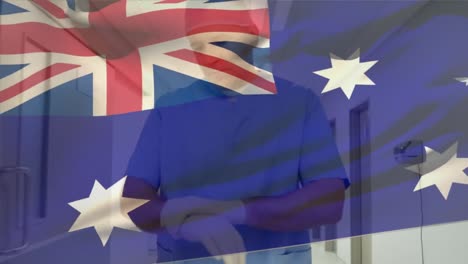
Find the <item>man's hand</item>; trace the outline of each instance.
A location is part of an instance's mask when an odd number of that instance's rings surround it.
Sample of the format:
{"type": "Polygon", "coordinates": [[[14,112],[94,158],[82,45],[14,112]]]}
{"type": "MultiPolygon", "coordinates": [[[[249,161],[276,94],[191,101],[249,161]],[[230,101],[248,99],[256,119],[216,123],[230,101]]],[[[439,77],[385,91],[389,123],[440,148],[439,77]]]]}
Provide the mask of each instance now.
{"type": "Polygon", "coordinates": [[[165,204],[161,211],[161,223],[174,238],[180,238],[180,228],[187,218],[196,215],[206,215],[221,216],[227,219],[231,224],[240,224],[244,222],[245,216],[245,209],[241,201],[223,201],[213,200],[192,196],[185,197],[168,200],[165,204]]]}
{"type": "Polygon", "coordinates": [[[245,249],[244,243],[242,238],[235,228],[225,218],[217,216],[195,215],[187,218],[180,228],[180,238],[190,241],[199,242],[203,244],[210,254],[218,259],[223,259],[225,264],[243,264],[246,262],[245,249]]]}

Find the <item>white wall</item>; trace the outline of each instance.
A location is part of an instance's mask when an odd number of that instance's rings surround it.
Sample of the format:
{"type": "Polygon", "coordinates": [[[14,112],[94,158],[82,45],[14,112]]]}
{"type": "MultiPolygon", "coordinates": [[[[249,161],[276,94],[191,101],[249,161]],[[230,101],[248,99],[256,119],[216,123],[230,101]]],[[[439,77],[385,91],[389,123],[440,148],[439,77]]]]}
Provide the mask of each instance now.
{"type": "MultiPolygon", "coordinates": [[[[422,229],[423,239],[422,245],[424,250],[421,250],[421,244],[420,240],[421,232],[421,228],[415,228],[386,232],[364,236],[372,238],[372,258],[369,263],[388,264],[400,263],[403,264],[415,264],[422,263],[422,252],[424,252],[424,264],[438,264],[442,263],[459,264],[463,264],[468,263],[468,250],[465,249],[468,244],[468,221],[464,221],[446,224],[427,226],[422,229]]],[[[350,264],[349,252],[350,242],[349,238],[337,239],[338,249],[338,259],[328,256],[325,258],[323,253],[319,252],[315,252],[313,263],[328,264],[350,264]]],[[[320,250],[320,245],[312,245],[320,250]]]]}
{"type": "MultiPolygon", "coordinates": [[[[397,87],[394,91],[390,91],[386,94],[360,93],[354,93],[350,101],[343,100],[344,96],[341,92],[323,94],[321,98],[330,119],[335,118],[337,129],[337,143],[349,176],[349,110],[367,100],[370,102],[370,133],[372,138],[385,133],[389,126],[403,116],[401,114],[415,106],[401,104],[398,98],[399,89],[407,88],[405,86],[397,87]],[[398,115],[387,115],[398,108],[398,115]]],[[[468,263],[468,222],[454,223],[423,227],[424,264],[437,264],[442,263],[459,264],[468,263]]],[[[389,263],[415,264],[422,263],[422,255],[419,227],[402,230],[386,232],[370,235],[370,263],[384,264],[389,263]]],[[[391,177],[398,177],[401,182],[395,180],[395,184],[405,184],[415,187],[419,179],[417,174],[405,170],[394,161],[392,150],[393,146],[405,140],[413,138],[417,134],[415,130],[402,130],[395,133],[386,145],[379,143],[378,150],[374,141],[371,148],[373,148],[371,170],[372,175],[382,173],[383,168],[389,169],[393,168],[396,174],[381,174],[381,176],[387,177],[371,184],[373,190],[382,190],[381,181],[392,181],[391,177]]],[[[373,230],[377,221],[381,221],[386,217],[407,217],[410,223],[415,223],[421,216],[419,194],[408,188],[408,192],[397,192],[394,196],[402,196],[398,203],[379,195],[371,196],[370,210],[371,214],[371,225],[368,229],[373,230]],[[407,215],[397,215],[402,206],[407,215]]],[[[443,207],[450,204],[438,192],[434,186],[424,190],[423,203],[423,213],[426,219],[436,219],[436,215],[443,207]]],[[[337,255],[347,263],[351,264],[350,238],[337,240],[337,255]]],[[[338,224],[338,234],[344,234],[350,227],[350,205],[348,200],[345,205],[343,220],[338,224]]],[[[468,199],[461,192],[466,184],[456,189],[458,199],[464,199],[468,209],[468,199]]],[[[434,138],[422,137],[420,139],[430,142],[434,138]]],[[[445,213],[456,213],[447,208],[445,213]]],[[[444,108],[433,114],[440,115],[444,108]]],[[[414,120],[414,127],[418,125],[419,120],[414,120]]],[[[370,89],[357,86],[357,89],[370,89]]],[[[451,200],[452,205],[458,201],[451,200]]],[[[396,226],[392,229],[400,229],[396,226]]]]}

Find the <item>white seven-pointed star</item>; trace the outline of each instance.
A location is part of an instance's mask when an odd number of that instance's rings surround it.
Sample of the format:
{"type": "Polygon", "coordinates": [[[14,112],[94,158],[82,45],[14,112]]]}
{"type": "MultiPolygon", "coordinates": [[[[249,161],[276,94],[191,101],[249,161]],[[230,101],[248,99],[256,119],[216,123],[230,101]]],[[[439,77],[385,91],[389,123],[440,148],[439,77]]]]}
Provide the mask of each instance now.
{"type": "MultiPolygon", "coordinates": [[[[447,200],[452,186],[455,183],[464,184],[468,184],[468,176],[463,172],[468,166],[468,158],[457,158],[458,142],[456,142],[443,153],[439,153],[428,147],[426,147],[427,158],[425,162],[420,165],[420,172],[422,176],[414,190],[415,192],[434,185],[438,188],[443,197],[447,200]]],[[[417,165],[413,165],[406,168],[414,172],[418,172],[418,168],[417,165]]]]}
{"type": "Polygon", "coordinates": [[[467,87],[468,85],[468,77],[459,77],[461,78],[457,78],[455,79],[466,84],[467,87]]]}
{"type": "Polygon", "coordinates": [[[70,207],[71,206],[81,213],[69,231],[71,232],[91,227],[94,227],[101,240],[103,246],[105,246],[111,234],[114,227],[117,227],[134,231],[141,231],[132,221],[128,215],[128,213],[144,204],[148,202],[148,200],[135,199],[122,197],[125,183],[127,177],[124,177],[108,189],[107,190],[97,181],[95,181],[93,188],[89,197],[84,199],[69,203],[70,207]]]}
{"type": "Polygon", "coordinates": [[[375,85],[375,83],[364,74],[379,61],[360,62],[359,49],[355,54],[351,56],[352,58],[346,60],[339,57],[333,54],[330,54],[331,62],[332,67],[330,68],[313,72],[316,74],[329,79],[329,81],[323,90],[322,94],[335,89],[341,88],[349,100],[356,85],[375,85]]]}

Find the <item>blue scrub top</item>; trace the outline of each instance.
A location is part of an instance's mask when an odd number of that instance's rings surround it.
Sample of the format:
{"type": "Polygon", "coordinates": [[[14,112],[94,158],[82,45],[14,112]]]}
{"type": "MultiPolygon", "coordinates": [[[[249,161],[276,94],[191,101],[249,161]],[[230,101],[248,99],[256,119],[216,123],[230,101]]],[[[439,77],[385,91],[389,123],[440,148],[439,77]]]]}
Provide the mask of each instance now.
{"type": "MultiPolygon", "coordinates": [[[[162,197],[168,199],[191,195],[212,199],[227,200],[282,195],[298,189],[302,185],[320,179],[339,178],[349,185],[328,121],[319,99],[312,91],[282,79],[276,79],[277,95],[259,95],[237,96],[220,89],[201,84],[192,84],[205,88],[204,93],[212,95],[200,100],[189,102],[175,102],[182,98],[193,98],[193,89],[184,88],[171,95],[161,98],[159,104],[168,106],[152,110],[148,118],[128,167],[127,175],[143,179],[159,190],[162,197]]],[[[308,230],[297,232],[276,232],[239,225],[235,227],[242,236],[248,251],[310,243],[308,230]]],[[[159,261],[172,261],[210,256],[200,243],[172,239],[167,233],[158,235],[159,261]]],[[[278,257],[282,255],[289,259],[294,249],[278,249],[261,253],[248,255],[248,263],[282,263],[278,257]]],[[[308,256],[306,262],[311,258],[308,248],[301,247],[295,250],[308,256]]]]}

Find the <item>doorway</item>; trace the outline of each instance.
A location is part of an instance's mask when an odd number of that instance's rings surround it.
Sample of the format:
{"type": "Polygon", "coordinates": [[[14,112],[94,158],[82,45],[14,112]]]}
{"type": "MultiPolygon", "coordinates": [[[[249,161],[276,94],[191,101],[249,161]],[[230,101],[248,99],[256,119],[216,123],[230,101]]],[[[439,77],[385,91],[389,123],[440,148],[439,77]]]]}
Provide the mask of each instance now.
{"type": "Polygon", "coordinates": [[[370,229],[371,221],[370,170],[371,161],[370,157],[371,150],[369,108],[369,102],[367,101],[350,110],[350,172],[350,176],[352,184],[350,188],[351,214],[351,264],[370,264],[372,260],[371,257],[371,236],[362,236],[370,229]]]}

